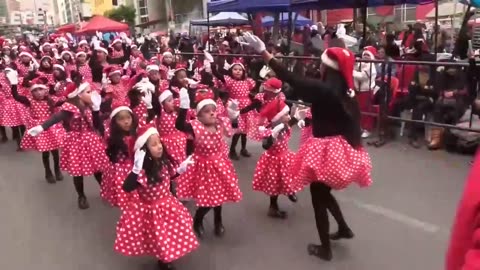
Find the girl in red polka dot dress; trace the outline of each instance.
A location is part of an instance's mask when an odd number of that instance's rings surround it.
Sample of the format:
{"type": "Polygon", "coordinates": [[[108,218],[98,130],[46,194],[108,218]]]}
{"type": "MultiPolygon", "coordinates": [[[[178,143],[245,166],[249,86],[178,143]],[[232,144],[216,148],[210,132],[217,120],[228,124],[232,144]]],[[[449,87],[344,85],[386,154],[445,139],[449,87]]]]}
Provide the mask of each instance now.
{"type": "Polygon", "coordinates": [[[112,105],[112,110],[110,114],[110,119],[109,134],[106,134],[107,138],[107,147],[106,152],[110,161],[110,166],[107,168],[102,176],[101,189],[100,193],[102,198],[113,206],[122,209],[132,200],[136,199],[138,196],[136,192],[127,193],[121,188],[125,179],[130,172],[133,161],[133,154],[128,151],[133,142],[138,124],[137,120],[132,111],[126,104],[119,102],[112,105]]]}
{"type": "MultiPolygon", "coordinates": [[[[239,109],[241,110],[251,104],[251,100],[250,96],[251,92],[255,87],[256,85],[255,81],[247,77],[246,71],[244,66],[240,60],[234,60],[228,71],[228,75],[222,76],[214,65],[212,70],[214,75],[223,83],[229,95],[230,99],[238,100],[239,104],[239,109]]],[[[250,127],[249,124],[254,116],[253,110],[250,112],[241,114],[238,120],[239,127],[236,133],[232,138],[232,140],[229,155],[231,159],[238,160],[239,158],[236,151],[236,146],[239,140],[241,140],[241,149],[240,154],[244,157],[249,157],[252,155],[246,150],[247,139],[247,135],[249,128],[258,128],[256,127],[250,127]]]]}
{"type": "MultiPolygon", "coordinates": [[[[199,100],[196,109],[198,118],[189,122],[186,121],[187,111],[190,107],[190,102],[188,93],[186,89],[180,90],[180,112],[176,122],[176,128],[186,133],[194,139],[194,148],[193,159],[195,164],[188,169],[187,172],[178,179],[177,194],[180,199],[194,199],[198,207],[194,219],[194,229],[198,236],[202,237],[204,233],[203,222],[204,217],[213,207],[214,211],[214,230],[216,235],[220,237],[223,236],[225,230],[222,221],[222,205],[228,202],[237,202],[241,200],[242,196],[238,183],[238,178],[232,163],[227,154],[227,146],[223,136],[231,136],[232,132],[230,122],[216,116],[216,102],[210,98],[199,100]]],[[[232,107],[230,111],[234,110],[231,117],[236,118],[233,114],[238,113],[232,107]]]]}
{"type": "Polygon", "coordinates": [[[308,244],[308,253],[328,261],[332,259],[330,240],[348,239],[354,236],[352,231],[347,224],[337,202],[331,192],[332,188],[336,190],[347,188],[353,181],[363,187],[369,186],[372,182],[370,174],[372,168],[370,159],[361,142],[360,111],[354,96],[353,85],[353,68],[355,59],[353,53],[346,49],[337,47],[328,48],[321,56],[322,63],[320,67],[321,79],[316,79],[300,77],[290,72],[266,50],[265,45],[258,37],[247,33],[243,37],[244,41],[261,54],[270,68],[277,74],[278,78],[289,83],[292,87],[296,95],[306,102],[311,103],[313,137],[308,140],[299,150],[291,167],[295,178],[309,184],[311,193],[316,223],[321,245],[308,244]],[[338,223],[338,231],[330,236],[329,227],[328,210],[338,223]]]}
{"type": "Polygon", "coordinates": [[[158,260],[158,270],[174,269],[172,262],[186,255],[196,249],[199,244],[192,229],[192,218],[187,209],[170,193],[170,180],[185,172],[188,165],[192,163],[190,158],[182,162],[175,172],[174,168],[175,163],[165,150],[164,146],[161,142],[158,132],[153,125],[147,125],[138,129],[138,136],[134,144],[132,152],[135,152],[133,168],[126,178],[122,188],[127,192],[137,191],[139,200],[130,201],[124,209],[117,225],[117,235],[114,246],[115,251],[127,256],[142,256],[146,255],[155,256],[158,260]]]}
{"type": "Polygon", "coordinates": [[[74,185],[78,195],[78,208],[85,209],[90,208],[84,192],[84,186],[83,182],[84,176],[94,175],[96,180],[100,185],[102,177],[102,171],[108,167],[109,162],[105,152],[105,146],[103,141],[97,132],[103,133],[104,127],[99,116],[101,98],[97,93],[92,94],[92,90],[88,82],[81,83],[81,77],[76,74],[73,78],[76,83],[69,84],[66,91],[68,100],[60,107],[60,111],[55,114],[42,124],[29,129],[28,132],[31,136],[37,136],[54,125],[62,121],[66,126],[67,134],[62,151],[60,163],[61,169],[66,171],[73,176],[74,185]]]}
{"type": "Polygon", "coordinates": [[[294,178],[290,171],[290,167],[294,159],[295,154],[287,148],[291,135],[291,130],[289,127],[290,118],[289,113],[289,108],[284,101],[278,99],[267,104],[260,112],[260,117],[265,119],[269,122],[272,129],[264,131],[264,139],[262,145],[267,151],[263,153],[258,162],[254,173],[253,184],[253,190],[263,192],[270,196],[270,204],[268,216],[282,219],[287,217],[286,212],[279,209],[278,202],[278,195],[286,195],[293,202],[297,201],[295,194],[303,188],[303,182],[294,178]]]}
{"type": "MultiPolygon", "coordinates": [[[[62,146],[65,138],[65,130],[60,124],[56,124],[49,129],[38,136],[34,137],[26,133],[21,142],[21,148],[25,150],[34,150],[42,153],[42,160],[45,171],[45,177],[48,183],[54,183],[63,180],[63,176],[60,169],[59,158],[59,150],[62,146]],[[55,177],[52,171],[50,165],[50,153],[53,155],[54,165],[55,177]]],[[[31,95],[27,96],[19,95],[17,90],[18,80],[18,74],[10,68],[7,72],[7,76],[11,86],[13,96],[16,101],[23,104],[28,107],[31,117],[29,122],[26,128],[31,128],[44,122],[53,114],[55,107],[61,105],[64,101],[56,102],[50,97],[48,97],[48,89],[46,85],[47,81],[46,78],[40,77],[34,80],[30,85],[31,95]]]]}

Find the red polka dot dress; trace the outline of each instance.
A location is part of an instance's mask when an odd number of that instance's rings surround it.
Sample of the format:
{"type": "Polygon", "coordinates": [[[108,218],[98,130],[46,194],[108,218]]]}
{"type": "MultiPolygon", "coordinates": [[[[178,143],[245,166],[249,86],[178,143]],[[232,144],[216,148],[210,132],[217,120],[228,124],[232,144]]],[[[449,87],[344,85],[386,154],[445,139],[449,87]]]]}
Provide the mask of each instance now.
{"type": "Polygon", "coordinates": [[[177,113],[168,113],[163,110],[161,114],[157,120],[157,129],[159,133],[162,143],[166,146],[167,152],[172,156],[175,161],[179,164],[186,159],[186,134],[180,131],[175,128],[175,122],[177,118],[177,113]]]}
{"type": "Polygon", "coordinates": [[[82,65],[78,65],[77,67],[77,71],[83,76],[83,80],[86,82],[93,82],[93,78],[91,69],[89,65],[88,64],[84,64],[82,65]]]}
{"type": "Polygon", "coordinates": [[[67,133],[61,155],[60,165],[62,170],[66,171],[73,176],[89,176],[94,174],[94,173],[103,171],[108,167],[109,162],[105,152],[105,146],[103,140],[93,129],[92,114],[91,110],[85,109],[83,118],[77,107],[69,103],[65,103],[61,106],[61,110],[73,113],[73,117],[69,120],[69,130],[67,133]]]}
{"type": "MultiPolygon", "coordinates": [[[[124,209],[131,201],[138,200],[138,193],[135,191],[127,193],[122,189],[123,183],[125,179],[131,171],[133,164],[132,158],[123,154],[119,154],[118,158],[116,163],[110,163],[107,169],[103,172],[100,193],[101,197],[112,206],[117,207],[124,209]]],[[[132,144],[133,136],[126,136],[123,138],[124,144],[128,146],[132,144]]]]}
{"type": "Polygon", "coordinates": [[[21,61],[17,61],[16,63],[18,75],[20,77],[24,77],[28,75],[30,66],[28,65],[23,64],[21,61]]]}
{"type": "MultiPolygon", "coordinates": [[[[55,150],[60,149],[63,145],[65,139],[66,133],[61,123],[57,123],[38,135],[34,137],[25,132],[20,145],[22,149],[27,150],[33,150],[41,152],[46,152],[55,150]]],[[[40,125],[44,122],[49,119],[52,114],[52,109],[48,104],[46,100],[36,100],[31,97],[27,97],[30,103],[29,107],[30,115],[31,115],[30,120],[27,126],[27,130],[38,125],[40,125]]]]}
{"type": "Polygon", "coordinates": [[[193,129],[195,138],[195,148],[193,156],[194,164],[188,167],[187,171],[178,178],[177,194],[179,198],[196,200],[196,205],[200,207],[214,207],[219,206],[227,202],[239,202],[242,198],[242,194],[239,188],[237,176],[233,165],[227,154],[227,146],[223,137],[225,131],[221,124],[217,124],[217,132],[212,132],[207,130],[202,123],[197,120],[192,120],[190,123],[193,129]]]}
{"type": "Polygon", "coordinates": [[[113,98],[113,102],[125,100],[126,97],[127,99],[127,95],[129,90],[127,86],[122,82],[119,83],[114,85],[112,84],[108,84],[105,89],[105,92],[113,98]]]}
{"type": "Polygon", "coordinates": [[[296,155],[293,163],[291,167],[292,175],[294,175],[296,181],[304,181],[305,185],[314,182],[321,182],[337,190],[345,188],[355,181],[359,186],[364,187],[369,186],[372,182],[370,173],[372,168],[370,157],[363,147],[354,148],[341,136],[334,136],[330,137],[317,138],[313,137],[307,140],[301,147],[296,155]]]}
{"type": "Polygon", "coordinates": [[[148,115],[148,110],[145,103],[144,102],[140,102],[136,107],[132,108],[133,113],[137,118],[139,122],[139,124],[142,123],[146,123],[148,115]]]}
{"type": "MultiPolygon", "coordinates": [[[[306,126],[301,129],[300,146],[302,146],[306,141],[312,137],[313,137],[313,134],[312,125],[308,125],[310,126],[306,126]]],[[[312,109],[308,108],[306,114],[306,118],[311,119],[312,119],[311,110],[312,109]]]]}
{"type": "MultiPolygon", "coordinates": [[[[255,87],[255,83],[252,79],[248,78],[244,80],[236,80],[229,76],[224,76],[225,83],[225,87],[228,93],[230,98],[238,100],[240,110],[251,104],[251,100],[249,96],[251,90],[255,87]]],[[[240,115],[238,119],[238,126],[237,133],[246,134],[248,133],[249,128],[258,128],[255,126],[250,127],[251,120],[254,116],[254,114],[251,110],[250,112],[240,115]]]]}
{"type": "Polygon", "coordinates": [[[263,192],[270,196],[287,195],[291,195],[301,191],[304,185],[302,181],[295,179],[291,173],[290,167],[294,161],[295,154],[288,149],[288,143],[291,136],[291,129],[282,133],[281,133],[272,146],[262,154],[258,162],[254,174],[253,185],[253,190],[263,192]]]}
{"type": "MultiPolygon", "coordinates": [[[[255,110],[251,110],[251,116],[249,119],[249,126],[253,128],[248,129],[248,131],[247,136],[251,139],[255,141],[262,141],[264,137],[264,134],[260,133],[258,129],[259,126],[264,126],[268,125],[266,119],[261,118],[259,113],[255,110]]],[[[255,97],[254,99],[259,101],[262,105],[262,107],[274,100],[280,99],[281,101],[285,101],[286,99],[285,95],[282,93],[280,93],[272,98],[270,98],[266,99],[264,93],[258,93],[255,97]]]]}
{"type": "Polygon", "coordinates": [[[138,176],[138,182],[142,185],[137,189],[139,200],[130,201],[124,209],[117,225],[117,236],[115,241],[114,248],[117,252],[127,256],[142,256],[147,255],[154,256],[159,260],[165,263],[174,261],[186,255],[196,249],[199,245],[192,228],[193,220],[187,209],[174,197],[170,191],[170,180],[167,173],[164,173],[161,183],[149,184],[143,172],[138,176]]]}
{"type": "Polygon", "coordinates": [[[2,102],[0,108],[0,126],[10,127],[14,127],[19,126],[26,124],[25,121],[29,118],[22,117],[26,111],[24,106],[15,100],[12,95],[11,90],[10,84],[4,72],[0,73],[0,93],[2,102]]]}

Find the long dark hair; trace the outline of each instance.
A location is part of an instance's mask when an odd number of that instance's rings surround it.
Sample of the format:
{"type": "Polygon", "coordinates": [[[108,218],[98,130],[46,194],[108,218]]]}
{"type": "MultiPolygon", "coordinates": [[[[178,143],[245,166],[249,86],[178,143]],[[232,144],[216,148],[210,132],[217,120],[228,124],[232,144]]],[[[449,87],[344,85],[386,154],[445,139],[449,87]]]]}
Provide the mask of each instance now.
{"type": "Polygon", "coordinates": [[[166,169],[172,175],[174,171],[174,167],[178,164],[168,152],[165,145],[162,143],[163,148],[163,152],[162,156],[158,159],[157,158],[153,158],[146,144],[141,148],[146,151],[146,155],[144,161],[143,166],[147,179],[147,184],[153,184],[160,183],[164,180],[161,174],[164,169],[166,169]]]}
{"type": "Polygon", "coordinates": [[[138,125],[138,120],[134,114],[130,112],[132,119],[132,125],[129,131],[126,132],[120,128],[116,121],[118,114],[113,117],[110,122],[110,135],[107,141],[107,147],[106,152],[109,159],[112,163],[117,163],[122,154],[124,158],[129,156],[129,151],[128,149],[129,145],[126,145],[123,139],[126,136],[135,136],[138,125]]]}

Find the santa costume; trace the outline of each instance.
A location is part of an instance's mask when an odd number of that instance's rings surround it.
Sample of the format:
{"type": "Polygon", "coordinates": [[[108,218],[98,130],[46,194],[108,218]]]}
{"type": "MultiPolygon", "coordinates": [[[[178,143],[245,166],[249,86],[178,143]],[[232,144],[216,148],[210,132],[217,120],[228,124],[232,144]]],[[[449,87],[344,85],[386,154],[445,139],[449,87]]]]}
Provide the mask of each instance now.
{"type": "MultiPolygon", "coordinates": [[[[128,192],[136,190],[140,199],[129,202],[123,210],[117,226],[117,235],[114,246],[115,251],[127,256],[155,256],[158,260],[160,269],[173,269],[170,263],[186,255],[196,249],[199,244],[192,229],[192,218],[186,208],[173,195],[170,191],[170,178],[179,174],[172,174],[168,160],[164,159],[165,151],[160,162],[161,164],[156,176],[151,176],[152,171],[143,168],[149,167],[143,163],[153,159],[151,155],[145,158],[145,146],[150,136],[158,136],[158,132],[153,125],[147,125],[139,128],[132,152],[135,152],[135,160],[130,173],[126,179],[123,188],[128,192]]],[[[181,173],[179,168],[176,173],[181,173]]]]}
{"type": "Polygon", "coordinates": [[[271,124],[272,128],[266,135],[262,146],[267,150],[261,156],[256,165],[252,186],[254,191],[260,191],[270,196],[270,206],[268,215],[277,218],[286,218],[286,212],[279,209],[278,202],[278,196],[283,195],[288,196],[291,201],[296,202],[295,193],[299,191],[303,188],[303,182],[298,180],[294,181],[294,178],[290,171],[290,167],[294,159],[295,154],[287,148],[291,135],[291,130],[289,126],[281,122],[281,119],[289,114],[289,108],[284,101],[278,99],[271,102],[264,107],[260,113],[260,117],[264,118],[271,124]]]}

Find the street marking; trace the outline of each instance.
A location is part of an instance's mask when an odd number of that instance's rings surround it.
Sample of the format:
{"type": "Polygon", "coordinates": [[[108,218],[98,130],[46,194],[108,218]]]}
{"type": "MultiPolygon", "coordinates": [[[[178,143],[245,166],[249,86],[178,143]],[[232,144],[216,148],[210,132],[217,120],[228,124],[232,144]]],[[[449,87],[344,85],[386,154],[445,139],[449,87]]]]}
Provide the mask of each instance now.
{"type": "Polygon", "coordinates": [[[413,228],[419,229],[425,232],[432,234],[437,234],[437,233],[446,231],[448,230],[442,230],[439,226],[426,222],[420,220],[390,209],[377,205],[366,203],[353,199],[349,199],[342,196],[338,196],[339,201],[352,203],[357,207],[379,215],[383,216],[387,218],[398,222],[413,228]]]}

